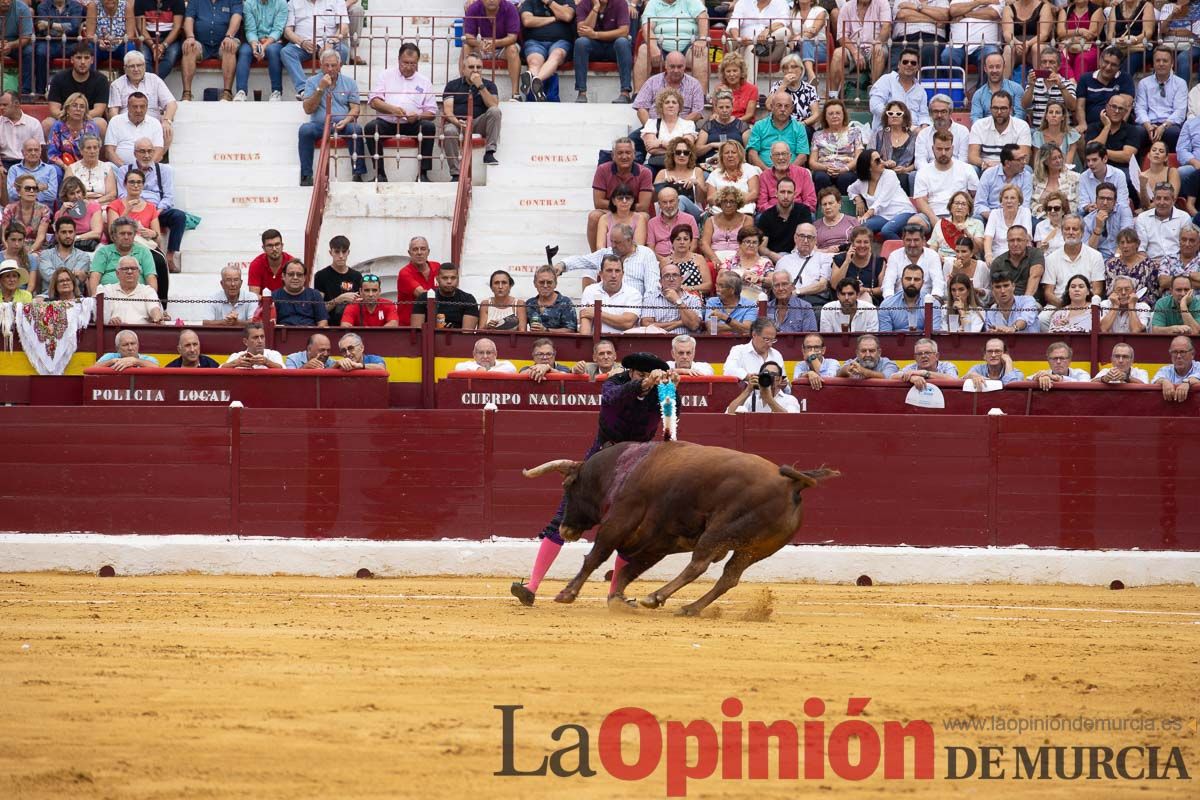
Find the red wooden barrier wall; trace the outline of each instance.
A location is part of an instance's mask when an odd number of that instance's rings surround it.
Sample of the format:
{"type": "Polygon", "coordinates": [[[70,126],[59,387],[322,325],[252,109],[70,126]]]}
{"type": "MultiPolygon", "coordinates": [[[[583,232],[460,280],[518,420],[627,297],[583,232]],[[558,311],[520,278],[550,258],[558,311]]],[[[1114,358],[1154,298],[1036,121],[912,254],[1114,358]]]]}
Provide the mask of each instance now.
{"type": "MultiPolygon", "coordinates": [[[[4,409],[7,444],[0,455],[6,474],[4,529],[29,532],[182,533],[407,539],[532,537],[542,528],[559,500],[559,484],[554,476],[525,480],[520,470],[553,458],[580,458],[595,434],[595,412],[463,411],[202,409],[198,408],[25,407],[4,409]]],[[[864,415],[690,415],[680,418],[683,440],[728,446],[807,468],[827,463],[844,474],[806,495],[808,512],[797,542],[929,546],[1029,545],[1080,548],[1200,549],[1200,527],[1189,480],[1194,453],[1200,452],[1200,420],[1184,419],[864,415]]]]}

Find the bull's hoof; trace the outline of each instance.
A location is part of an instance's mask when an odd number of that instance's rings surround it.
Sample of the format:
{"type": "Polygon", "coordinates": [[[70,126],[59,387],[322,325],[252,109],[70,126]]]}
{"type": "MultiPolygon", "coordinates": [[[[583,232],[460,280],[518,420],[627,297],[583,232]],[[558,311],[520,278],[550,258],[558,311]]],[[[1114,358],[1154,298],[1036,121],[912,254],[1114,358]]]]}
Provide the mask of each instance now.
{"type": "Polygon", "coordinates": [[[645,608],[652,609],[659,608],[662,604],[662,602],[657,595],[651,594],[639,600],[640,605],[645,608]]]}
{"type": "Polygon", "coordinates": [[[558,593],[554,599],[555,603],[570,604],[574,602],[578,594],[565,589],[558,593]]]}
{"type": "Polygon", "coordinates": [[[608,610],[613,613],[626,614],[635,612],[638,604],[632,600],[619,596],[610,596],[607,601],[608,610]]]}
{"type": "Polygon", "coordinates": [[[683,606],[676,612],[675,616],[686,617],[696,617],[700,616],[700,610],[696,609],[691,606],[683,606]]]}
{"type": "Polygon", "coordinates": [[[520,603],[524,606],[530,607],[534,605],[536,595],[523,584],[519,582],[513,582],[510,588],[511,594],[518,599],[520,603]]]}

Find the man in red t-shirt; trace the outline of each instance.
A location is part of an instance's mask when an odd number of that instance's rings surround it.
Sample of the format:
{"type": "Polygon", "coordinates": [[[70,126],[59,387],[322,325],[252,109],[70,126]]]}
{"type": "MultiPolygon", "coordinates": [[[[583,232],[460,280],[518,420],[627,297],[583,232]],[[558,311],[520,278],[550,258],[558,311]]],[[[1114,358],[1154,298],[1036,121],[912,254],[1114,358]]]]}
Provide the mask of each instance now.
{"type": "Polygon", "coordinates": [[[342,313],[341,327],[396,327],[400,325],[396,304],[380,296],[381,288],[379,276],[374,274],[364,274],[359,292],[363,300],[348,304],[342,313]]]}
{"type": "Polygon", "coordinates": [[[274,294],[282,288],[284,265],[296,259],[284,251],[281,232],[274,229],[268,229],[262,233],[261,237],[263,253],[255,257],[249,264],[247,282],[249,290],[258,296],[262,295],[263,290],[269,290],[274,294]]]}
{"type": "Polygon", "coordinates": [[[434,288],[436,276],[440,267],[439,262],[432,262],[428,259],[430,250],[427,240],[423,237],[418,236],[411,239],[408,249],[410,263],[402,268],[397,277],[397,313],[400,326],[407,326],[411,325],[412,301],[434,288]]]}

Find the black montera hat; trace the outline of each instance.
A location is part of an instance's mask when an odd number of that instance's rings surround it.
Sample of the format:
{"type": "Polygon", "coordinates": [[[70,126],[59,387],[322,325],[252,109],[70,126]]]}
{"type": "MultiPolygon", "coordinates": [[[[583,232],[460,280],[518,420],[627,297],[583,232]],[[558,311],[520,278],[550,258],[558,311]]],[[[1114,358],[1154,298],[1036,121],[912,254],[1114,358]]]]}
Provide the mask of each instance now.
{"type": "Polygon", "coordinates": [[[622,359],[621,363],[623,367],[629,370],[637,370],[643,372],[650,372],[654,370],[668,370],[669,366],[666,362],[651,353],[643,352],[637,352],[626,356],[622,359]]]}

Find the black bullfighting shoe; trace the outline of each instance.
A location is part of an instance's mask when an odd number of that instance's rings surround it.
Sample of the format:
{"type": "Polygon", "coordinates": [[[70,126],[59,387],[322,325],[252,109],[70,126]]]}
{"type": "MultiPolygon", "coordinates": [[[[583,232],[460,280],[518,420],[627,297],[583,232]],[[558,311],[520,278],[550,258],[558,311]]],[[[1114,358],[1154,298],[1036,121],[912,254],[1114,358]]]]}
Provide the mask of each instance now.
{"type": "Polygon", "coordinates": [[[528,607],[533,606],[535,601],[535,594],[526,587],[523,583],[517,582],[513,582],[510,588],[511,594],[518,599],[521,604],[528,607]]]}

